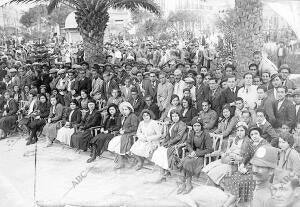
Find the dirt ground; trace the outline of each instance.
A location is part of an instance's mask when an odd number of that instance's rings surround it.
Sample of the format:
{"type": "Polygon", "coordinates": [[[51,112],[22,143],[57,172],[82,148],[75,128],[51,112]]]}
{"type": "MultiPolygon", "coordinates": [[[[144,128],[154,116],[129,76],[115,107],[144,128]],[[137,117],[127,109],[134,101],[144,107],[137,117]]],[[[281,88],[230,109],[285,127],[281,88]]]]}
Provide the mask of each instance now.
{"type": "MultiPolygon", "coordinates": [[[[96,162],[89,164],[85,161],[89,158],[88,153],[77,153],[72,149],[64,148],[59,145],[55,145],[49,148],[44,148],[44,141],[39,141],[37,146],[36,201],[43,206],[69,206],[135,206],[131,204],[137,204],[137,206],[169,206],[187,206],[181,202],[170,199],[176,192],[177,187],[175,178],[170,179],[166,182],[158,185],[153,183],[158,177],[158,170],[153,170],[143,169],[137,172],[133,169],[113,170],[114,162],[111,160],[103,158],[98,158],[96,162]]],[[[0,206],[9,206],[26,207],[33,206],[34,196],[34,153],[35,145],[25,146],[25,142],[24,137],[13,137],[0,141],[0,195],[5,195],[0,197],[0,206]]]]}

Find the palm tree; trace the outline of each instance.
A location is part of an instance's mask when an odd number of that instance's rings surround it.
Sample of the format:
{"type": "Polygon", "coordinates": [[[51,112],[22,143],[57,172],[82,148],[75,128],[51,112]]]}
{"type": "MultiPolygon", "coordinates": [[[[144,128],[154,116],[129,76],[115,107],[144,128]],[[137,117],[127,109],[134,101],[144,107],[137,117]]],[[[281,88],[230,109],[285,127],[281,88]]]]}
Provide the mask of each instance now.
{"type": "Polygon", "coordinates": [[[236,48],[235,52],[239,67],[238,70],[239,74],[243,74],[247,69],[248,66],[252,59],[252,55],[254,51],[263,49],[263,35],[262,31],[263,27],[263,6],[261,0],[235,0],[235,15],[236,13],[235,20],[235,26],[236,48]]]}
{"type": "MultiPolygon", "coordinates": [[[[133,11],[137,9],[142,8],[157,15],[160,15],[160,10],[158,5],[152,0],[49,0],[48,13],[51,13],[59,4],[63,3],[69,5],[75,9],[76,19],[78,26],[79,31],[82,37],[85,51],[86,60],[91,63],[96,62],[103,59],[103,47],[104,33],[108,23],[109,19],[109,15],[108,11],[110,8],[115,9],[127,9],[133,11]]],[[[37,3],[44,2],[44,0],[11,0],[11,2],[24,3],[37,3]]]]}

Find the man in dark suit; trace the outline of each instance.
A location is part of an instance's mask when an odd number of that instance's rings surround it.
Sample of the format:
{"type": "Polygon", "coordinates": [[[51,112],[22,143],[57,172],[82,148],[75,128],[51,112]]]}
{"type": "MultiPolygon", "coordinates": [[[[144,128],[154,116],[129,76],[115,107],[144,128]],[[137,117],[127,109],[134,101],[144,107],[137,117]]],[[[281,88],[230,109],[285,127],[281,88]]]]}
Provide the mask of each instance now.
{"type": "Polygon", "coordinates": [[[234,105],[236,100],[238,91],[240,88],[241,87],[237,87],[237,84],[236,77],[233,75],[229,76],[228,75],[227,86],[228,86],[227,88],[223,90],[221,97],[221,105],[230,104],[232,106],[234,105]]]}
{"type": "Polygon", "coordinates": [[[268,122],[266,118],[266,114],[264,110],[262,109],[257,109],[256,112],[256,118],[257,122],[256,124],[262,131],[261,137],[265,139],[274,147],[278,147],[279,136],[277,134],[275,130],[269,122],[268,122]]]}
{"type": "Polygon", "coordinates": [[[294,100],[296,107],[295,105],[296,111],[296,123],[300,123],[300,89],[296,89],[294,92],[294,100]]]}
{"type": "Polygon", "coordinates": [[[116,89],[115,88],[119,89],[119,86],[115,80],[113,80],[109,71],[105,71],[103,74],[104,83],[102,89],[102,93],[103,97],[102,95],[103,98],[104,96],[107,101],[108,99],[111,95],[112,89],[116,89]]]}
{"type": "Polygon", "coordinates": [[[148,109],[148,110],[152,111],[155,117],[155,120],[159,119],[159,108],[156,103],[153,102],[153,98],[149,95],[145,97],[145,104],[144,109],[148,109]]]}
{"type": "Polygon", "coordinates": [[[221,99],[222,91],[218,83],[217,82],[218,80],[214,77],[209,80],[209,86],[210,90],[208,96],[208,100],[210,101],[212,110],[216,111],[218,115],[218,117],[221,113],[222,107],[221,103],[221,99]]]}
{"type": "Polygon", "coordinates": [[[144,84],[143,82],[145,92],[144,93],[145,98],[146,96],[150,96],[154,99],[152,100],[156,100],[157,91],[158,81],[156,75],[156,73],[155,72],[150,72],[149,79],[150,80],[144,80],[144,84]]]}
{"type": "Polygon", "coordinates": [[[138,117],[140,113],[144,108],[145,104],[145,103],[143,99],[139,96],[137,88],[136,89],[135,87],[131,89],[131,94],[132,96],[130,100],[129,101],[133,107],[134,108],[134,112],[138,117]]]}
{"type": "Polygon", "coordinates": [[[78,87],[76,91],[79,95],[81,90],[86,90],[88,94],[90,94],[92,87],[92,83],[91,79],[86,77],[86,71],[84,70],[80,70],[78,76],[78,87]]]}
{"type": "Polygon", "coordinates": [[[279,128],[284,124],[288,125],[290,128],[291,129],[292,129],[295,123],[296,117],[296,109],[294,104],[285,97],[287,92],[287,87],[285,86],[281,86],[276,89],[277,91],[277,98],[278,100],[274,102],[273,107],[274,112],[276,120],[276,121],[273,127],[275,128],[279,128]]]}
{"type": "Polygon", "coordinates": [[[209,92],[209,86],[203,83],[204,77],[205,76],[201,73],[196,76],[196,104],[198,111],[201,111],[203,109],[202,106],[203,101],[207,99],[209,92]]]}

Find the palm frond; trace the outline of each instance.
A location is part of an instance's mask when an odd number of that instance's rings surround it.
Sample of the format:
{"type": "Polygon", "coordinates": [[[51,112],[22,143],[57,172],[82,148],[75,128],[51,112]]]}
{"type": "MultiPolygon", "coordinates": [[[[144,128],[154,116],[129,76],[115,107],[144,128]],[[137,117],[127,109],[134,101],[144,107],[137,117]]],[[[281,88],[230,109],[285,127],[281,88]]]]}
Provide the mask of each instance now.
{"type": "Polygon", "coordinates": [[[44,0],[12,0],[8,3],[39,3],[46,2],[44,0]]]}
{"type": "Polygon", "coordinates": [[[152,0],[110,0],[108,6],[113,8],[114,9],[127,9],[133,11],[140,8],[143,8],[148,11],[157,15],[159,15],[161,14],[160,7],[152,0]]]}
{"type": "Polygon", "coordinates": [[[62,0],[51,0],[49,3],[48,8],[47,6],[48,14],[49,14],[57,7],[60,2],[62,2],[62,0]]]}

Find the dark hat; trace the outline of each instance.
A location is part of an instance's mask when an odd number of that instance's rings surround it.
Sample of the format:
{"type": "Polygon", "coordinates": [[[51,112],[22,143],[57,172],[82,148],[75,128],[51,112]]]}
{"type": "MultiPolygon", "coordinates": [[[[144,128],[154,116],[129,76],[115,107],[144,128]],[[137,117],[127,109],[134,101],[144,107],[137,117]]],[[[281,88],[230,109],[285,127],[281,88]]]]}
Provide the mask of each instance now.
{"type": "Polygon", "coordinates": [[[197,72],[194,70],[190,70],[186,73],[191,74],[193,74],[193,76],[197,76],[197,72]]]}
{"type": "Polygon", "coordinates": [[[181,66],[185,67],[186,66],[182,63],[178,63],[175,68],[177,69],[180,65],[181,66]]]}

